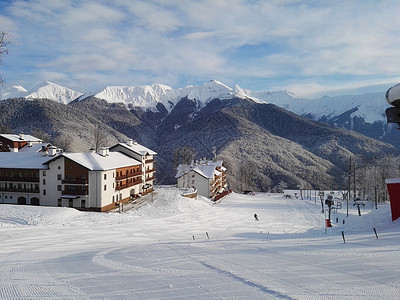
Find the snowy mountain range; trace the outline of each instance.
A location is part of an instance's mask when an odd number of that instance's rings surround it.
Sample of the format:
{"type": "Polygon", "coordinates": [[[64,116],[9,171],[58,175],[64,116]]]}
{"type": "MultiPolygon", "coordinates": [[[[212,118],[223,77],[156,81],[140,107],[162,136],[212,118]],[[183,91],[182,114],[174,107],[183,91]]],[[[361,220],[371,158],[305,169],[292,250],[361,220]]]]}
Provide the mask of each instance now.
{"type": "Polygon", "coordinates": [[[325,96],[320,98],[314,99],[301,98],[287,91],[264,91],[260,92],[244,89],[236,85],[232,88],[216,80],[212,80],[201,85],[189,86],[177,89],[161,84],[155,84],[140,86],[108,86],[94,93],[82,93],[48,81],[42,83],[29,90],[21,86],[8,87],[0,90],[0,99],[23,97],[28,99],[41,98],[47,98],[65,104],[77,99],[81,100],[90,96],[105,100],[110,103],[123,103],[128,107],[141,107],[145,109],[153,109],[161,102],[169,112],[179,100],[186,97],[190,100],[196,100],[202,107],[213,99],[247,98],[259,103],[271,103],[300,115],[307,116],[316,120],[330,120],[352,110],[351,117],[363,118],[365,122],[371,124],[377,121],[385,121],[384,111],[389,106],[385,99],[385,92],[356,95],[347,95],[332,97],[325,96]]]}
{"type": "Polygon", "coordinates": [[[244,89],[236,85],[232,88],[216,80],[211,80],[201,85],[192,85],[176,89],[166,85],[158,84],[139,86],[108,86],[94,93],[82,93],[47,81],[29,90],[19,86],[0,89],[0,99],[23,97],[27,99],[44,98],[50,99],[66,105],[75,100],[80,101],[90,97],[102,99],[110,103],[122,103],[129,109],[138,108],[158,112],[160,103],[169,114],[175,106],[181,99],[186,98],[195,102],[197,107],[196,112],[207,105],[212,99],[231,99],[238,98],[251,100],[257,103],[268,103],[273,104],[299,115],[314,120],[326,122],[334,126],[352,130],[382,141],[396,144],[396,125],[386,123],[385,110],[389,105],[385,100],[385,92],[356,95],[347,95],[332,97],[325,96],[315,99],[301,98],[287,91],[264,91],[260,92],[244,89]]]}

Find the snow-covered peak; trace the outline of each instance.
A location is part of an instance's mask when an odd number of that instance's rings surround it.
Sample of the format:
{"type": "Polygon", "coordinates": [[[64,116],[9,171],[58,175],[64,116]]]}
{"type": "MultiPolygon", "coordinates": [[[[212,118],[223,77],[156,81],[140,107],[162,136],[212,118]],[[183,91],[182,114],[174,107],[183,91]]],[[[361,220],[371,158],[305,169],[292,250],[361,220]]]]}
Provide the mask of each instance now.
{"type": "Polygon", "coordinates": [[[223,99],[227,99],[232,98],[233,89],[218,81],[215,80],[211,80],[199,86],[189,86],[182,88],[178,90],[181,97],[187,97],[191,100],[197,100],[204,104],[213,99],[218,98],[223,99]]]}
{"type": "Polygon", "coordinates": [[[101,98],[111,103],[123,102],[127,107],[141,107],[147,109],[154,109],[158,103],[162,103],[168,111],[171,111],[172,109],[179,100],[186,97],[191,100],[195,100],[199,102],[203,105],[216,98],[223,99],[230,99],[234,97],[249,98],[257,100],[250,96],[247,91],[237,86],[233,89],[218,81],[214,80],[211,80],[201,85],[192,85],[177,89],[161,84],[156,84],[140,86],[109,86],[96,93],[92,94],[97,98],[101,98]]]}
{"type": "Polygon", "coordinates": [[[27,92],[24,97],[28,99],[43,98],[49,99],[65,104],[67,104],[82,95],[82,93],[76,91],[59,85],[48,81],[46,81],[36,86],[27,92]]]}
{"type": "Polygon", "coordinates": [[[26,94],[27,90],[24,87],[20,86],[6,86],[0,88],[0,100],[3,100],[11,98],[17,98],[22,97],[26,94]]]}
{"type": "Polygon", "coordinates": [[[96,97],[108,101],[106,102],[115,103],[121,102],[129,107],[131,106],[136,107],[138,106],[146,109],[153,108],[159,103],[163,103],[167,110],[173,109],[172,108],[175,103],[177,94],[175,90],[168,86],[160,84],[151,84],[153,85],[135,86],[109,86],[103,89],[99,92],[93,95],[96,97]]]}

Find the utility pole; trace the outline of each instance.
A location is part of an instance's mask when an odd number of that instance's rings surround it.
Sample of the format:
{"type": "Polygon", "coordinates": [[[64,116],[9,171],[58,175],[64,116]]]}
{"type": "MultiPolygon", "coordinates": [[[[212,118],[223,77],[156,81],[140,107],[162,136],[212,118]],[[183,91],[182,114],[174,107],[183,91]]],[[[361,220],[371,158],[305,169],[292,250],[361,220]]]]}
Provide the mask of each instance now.
{"type": "Polygon", "coordinates": [[[351,173],[352,159],[350,155],[349,167],[348,176],[348,189],[347,206],[347,218],[349,215],[349,203],[351,191],[351,173]]]}
{"type": "Polygon", "coordinates": [[[356,196],[356,164],[354,160],[353,165],[354,169],[353,170],[353,193],[354,191],[353,195],[353,199],[355,202],[356,196]]]}

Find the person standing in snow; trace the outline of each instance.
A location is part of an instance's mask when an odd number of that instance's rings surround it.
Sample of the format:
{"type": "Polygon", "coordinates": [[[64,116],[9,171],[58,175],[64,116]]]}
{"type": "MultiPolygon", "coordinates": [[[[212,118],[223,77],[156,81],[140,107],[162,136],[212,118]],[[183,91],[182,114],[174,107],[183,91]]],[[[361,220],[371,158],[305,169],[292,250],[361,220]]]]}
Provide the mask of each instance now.
{"type": "Polygon", "coordinates": [[[255,212],[254,217],[256,221],[259,221],[257,214],[255,212]]]}

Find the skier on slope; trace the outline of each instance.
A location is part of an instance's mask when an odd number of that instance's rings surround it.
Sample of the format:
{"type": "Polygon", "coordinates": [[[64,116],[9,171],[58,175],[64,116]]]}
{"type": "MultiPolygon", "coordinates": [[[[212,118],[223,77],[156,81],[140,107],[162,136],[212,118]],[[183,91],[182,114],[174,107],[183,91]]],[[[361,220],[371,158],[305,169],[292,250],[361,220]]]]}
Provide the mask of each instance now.
{"type": "Polygon", "coordinates": [[[254,217],[256,221],[259,221],[257,214],[255,212],[254,217]]]}

